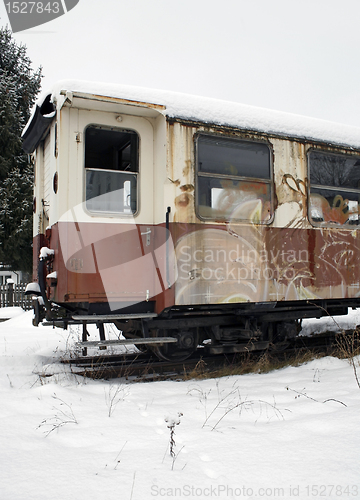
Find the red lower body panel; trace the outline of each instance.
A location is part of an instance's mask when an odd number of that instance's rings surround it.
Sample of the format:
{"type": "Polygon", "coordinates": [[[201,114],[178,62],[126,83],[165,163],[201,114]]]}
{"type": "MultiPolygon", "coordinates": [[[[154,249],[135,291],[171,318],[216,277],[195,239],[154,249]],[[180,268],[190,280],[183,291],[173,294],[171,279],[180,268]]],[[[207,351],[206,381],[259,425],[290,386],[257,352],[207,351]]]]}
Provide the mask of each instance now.
{"type": "Polygon", "coordinates": [[[56,271],[57,279],[49,280],[49,299],[61,304],[108,304],[111,311],[144,303],[154,304],[154,311],[160,313],[164,308],[177,305],[235,304],[240,303],[294,301],[309,301],[323,299],[357,298],[359,294],[360,272],[360,243],[357,230],[325,229],[300,229],[278,228],[256,225],[225,224],[221,225],[188,224],[172,223],[169,231],[162,225],[157,226],[114,223],[83,223],[59,222],[53,226],[48,239],[41,235],[36,238],[34,244],[34,264],[41,246],[45,244],[55,250],[55,257],[48,262],[48,273],[56,271]]]}

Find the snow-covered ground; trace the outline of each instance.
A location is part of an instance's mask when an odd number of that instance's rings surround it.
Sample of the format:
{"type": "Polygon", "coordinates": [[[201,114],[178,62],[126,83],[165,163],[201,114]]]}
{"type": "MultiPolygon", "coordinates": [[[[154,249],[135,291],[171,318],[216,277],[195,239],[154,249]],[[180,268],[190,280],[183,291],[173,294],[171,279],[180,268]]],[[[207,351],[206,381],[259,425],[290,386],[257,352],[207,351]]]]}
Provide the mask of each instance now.
{"type": "MultiPolygon", "coordinates": [[[[299,367],[290,367],[267,374],[254,374],[199,381],[173,381],[136,383],[124,380],[92,381],[71,373],[57,362],[72,349],[73,334],[41,326],[36,328],[31,325],[32,312],[21,313],[0,324],[0,396],[1,400],[0,453],[0,500],[82,500],[103,499],[136,500],[184,498],[263,499],[360,498],[360,433],[360,392],[350,362],[329,357],[316,360],[299,367]],[[172,458],[170,442],[172,424],[175,431],[172,458]]],[[[360,323],[359,315],[355,312],[351,319],[353,325],[360,323]]],[[[346,319],[340,326],[349,326],[346,319]]],[[[320,329],[321,320],[314,323],[320,329]]]]}

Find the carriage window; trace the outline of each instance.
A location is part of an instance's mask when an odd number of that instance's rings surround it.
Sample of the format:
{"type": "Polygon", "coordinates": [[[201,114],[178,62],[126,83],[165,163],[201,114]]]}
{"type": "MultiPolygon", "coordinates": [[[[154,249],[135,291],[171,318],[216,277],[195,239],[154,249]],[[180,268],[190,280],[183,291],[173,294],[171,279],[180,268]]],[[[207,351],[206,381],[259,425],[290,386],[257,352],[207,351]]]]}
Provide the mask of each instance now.
{"type": "Polygon", "coordinates": [[[360,189],[360,157],[333,154],[315,151],[311,151],[308,157],[310,176],[309,220],[312,222],[324,226],[333,224],[350,226],[359,225],[360,189]]]}
{"type": "Polygon", "coordinates": [[[271,191],[271,171],[270,150],[267,144],[201,135],[197,139],[196,147],[197,155],[197,212],[200,218],[216,220],[234,220],[247,221],[255,223],[266,223],[270,221],[272,214],[271,191]]]}
{"type": "Polygon", "coordinates": [[[139,140],[136,132],[117,129],[109,129],[93,126],[86,128],[85,139],[86,198],[86,207],[89,211],[125,214],[134,214],[137,210],[137,188],[139,140]]]}

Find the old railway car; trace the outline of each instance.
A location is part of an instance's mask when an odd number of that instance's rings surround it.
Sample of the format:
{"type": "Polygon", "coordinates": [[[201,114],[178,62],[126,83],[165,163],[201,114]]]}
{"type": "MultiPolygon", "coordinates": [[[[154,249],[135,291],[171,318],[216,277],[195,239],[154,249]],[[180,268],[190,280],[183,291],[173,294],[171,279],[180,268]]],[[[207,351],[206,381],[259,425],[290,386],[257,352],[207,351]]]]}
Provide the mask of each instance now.
{"type": "Polygon", "coordinates": [[[73,323],[83,324],[83,342],[88,338],[86,326],[89,322],[98,324],[100,341],[104,343],[104,323],[111,322],[137,345],[147,344],[161,359],[185,359],[201,345],[211,354],[266,349],[269,345],[283,344],[298,334],[302,318],[346,314],[349,307],[358,307],[360,303],[360,241],[359,218],[360,182],[360,129],[237,104],[146,89],[64,81],[39,103],[23,134],[23,150],[34,155],[35,173],[34,215],[34,281],[27,289],[34,297],[34,325],[44,320],[65,327],[73,323]]]}

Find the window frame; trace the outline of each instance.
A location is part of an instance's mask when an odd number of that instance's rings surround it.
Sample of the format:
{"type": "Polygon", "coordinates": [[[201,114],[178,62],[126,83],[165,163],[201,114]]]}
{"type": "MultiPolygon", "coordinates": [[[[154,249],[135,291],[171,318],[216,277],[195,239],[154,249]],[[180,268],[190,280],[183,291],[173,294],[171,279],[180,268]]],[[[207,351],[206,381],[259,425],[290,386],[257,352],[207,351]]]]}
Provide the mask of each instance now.
{"type": "Polygon", "coordinates": [[[125,128],[98,123],[88,123],[84,129],[83,134],[84,139],[83,156],[83,195],[84,209],[86,213],[93,217],[129,218],[136,217],[140,211],[140,171],[141,167],[140,162],[141,136],[137,130],[129,128],[125,128]],[[89,128],[93,128],[111,131],[117,131],[125,133],[132,133],[136,134],[138,139],[136,157],[136,161],[137,171],[126,171],[102,168],[87,168],[85,164],[86,152],[86,133],[89,128]],[[97,171],[106,172],[116,172],[120,174],[122,173],[134,175],[136,178],[136,211],[128,213],[111,211],[91,210],[87,205],[88,200],[86,196],[87,183],[86,180],[88,171],[99,172],[97,171]]]}
{"type": "Polygon", "coordinates": [[[352,158],[360,160],[360,152],[356,152],[355,155],[345,151],[339,152],[331,150],[327,150],[316,148],[310,148],[307,152],[307,166],[308,178],[307,215],[309,222],[313,227],[320,228],[336,228],[344,231],[344,229],[353,231],[355,229],[360,228],[360,188],[352,188],[337,186],[313,184],[311,182],[311,166],[310,155],[313,153],[324,154],[322,155],[352,158]],[[359,197],[359,213],[358,224],[343,223],[343,224],[331,221],[314,221],[311,216],[311,188],[327,191],[340,192],[358,193],[359,197]]]}
{"type": "Polygon", "coordinates": [[[274,210],[274,185],[273,162],[273,149],[271,143],[266,140],[237,137],[219,134],[203,133],[196,133],[194,137],[195,161],[195,213],[197,218],[205,222],[227,223],[230,222],[238,224],[254,224],[254,222],[248,219],[236,219],[229,217],[205,216],[200,214],[199,207],[199,177],[228,180],[233,181],[245,182],[269,185],[270,199],[270,216],[268,220],[261,221],[256,223],[257,224],[266,226],[272,223],[275,215],[274,210]],[[199,167],[199,149],[198,142],[201,137],[208,137],[217,140],[232,141],[237,142],[259,144],[265,145],[269,151],[269,170],[270,174],[268,179],[263,178],[239,176],[236,175],[200,172],[199,167]]]}

